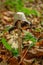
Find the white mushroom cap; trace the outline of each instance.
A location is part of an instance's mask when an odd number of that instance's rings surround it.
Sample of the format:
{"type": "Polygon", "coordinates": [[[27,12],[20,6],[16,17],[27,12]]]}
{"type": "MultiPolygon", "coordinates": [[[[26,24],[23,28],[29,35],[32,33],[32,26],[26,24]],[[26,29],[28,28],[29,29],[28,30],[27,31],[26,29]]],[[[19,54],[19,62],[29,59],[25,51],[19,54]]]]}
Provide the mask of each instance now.
{"type": "Polygon", "coordinates": [[[14,22],[15,22],[19,20],[24,21],[30,24],[30,23],[26,18],[24,13],[22,12],[17,12],[14,16],[14,22]]]}
{"type": "Polygon", "coordinates": [[[9,29],[9,33],[11,29],[12,31],[14,27],[16,22],[19,20],[22,22],[20,23],[24,23],[25,22],[29,25],[31,25],[31,22],[27,20],[24,13],[22,12],[17,12],[14,16],[14,22],[13,27],[9,29]]]}

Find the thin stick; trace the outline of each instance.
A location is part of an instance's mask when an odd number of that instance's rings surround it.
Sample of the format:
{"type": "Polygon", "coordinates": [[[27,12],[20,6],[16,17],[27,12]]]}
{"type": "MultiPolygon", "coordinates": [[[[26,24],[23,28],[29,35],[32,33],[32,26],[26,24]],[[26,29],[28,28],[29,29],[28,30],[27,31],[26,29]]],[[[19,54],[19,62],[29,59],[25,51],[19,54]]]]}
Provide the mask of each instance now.
{"type": "Polygon", "coordinates": [[[27,49],[24,55],[21,59],[19,63],[19,65],[21,64],[26,55],[28,51],[28,49],[27,49]]]}

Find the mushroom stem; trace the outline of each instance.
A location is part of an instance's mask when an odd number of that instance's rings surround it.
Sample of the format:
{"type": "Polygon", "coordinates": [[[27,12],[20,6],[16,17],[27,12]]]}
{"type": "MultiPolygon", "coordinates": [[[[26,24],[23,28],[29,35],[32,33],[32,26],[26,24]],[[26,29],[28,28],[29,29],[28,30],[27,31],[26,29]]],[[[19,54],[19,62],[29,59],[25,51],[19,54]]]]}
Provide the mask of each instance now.
{"type": "Polygon", "coordinates": [[[22,41],[21,30],[21,21],[18,21],[18,45],[19,55],[22,56],[21,53],[22,55],[22,41]]]}

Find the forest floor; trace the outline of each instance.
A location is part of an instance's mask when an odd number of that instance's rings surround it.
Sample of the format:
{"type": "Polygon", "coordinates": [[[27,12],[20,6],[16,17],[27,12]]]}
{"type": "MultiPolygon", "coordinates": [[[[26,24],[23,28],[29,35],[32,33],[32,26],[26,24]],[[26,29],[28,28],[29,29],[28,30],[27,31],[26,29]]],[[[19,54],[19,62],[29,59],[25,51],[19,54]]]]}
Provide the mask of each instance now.
{"type": "MultiPolygon", "coordinates": [[[[24,32],[26,31],[32,33],[32,35],[34,35],[34,37],[36,37],[37,39],[40,38],[39,41],[37,41],[37,43],[36,43],[35,47],[32,47],[31,49],[28,50],[28,46],[29,46],[28,44],[29,44],[29,41],[25,41],[23,42],[24,47],[22,51],[22,57],[20,57],[19,56],[16,58],[15,56],[14,57],[11,51],[7,50],[4,46],[1,41],[0,41],[0,65],[43,65],[43,0],[35,0],[35,1],[33,0],[32,2],[31,1],[26,1],[24,2],[24,5],[26,8],[29,8],[31,10],[31,9],[34,10],[35,9],[36,11],[39,11],[36,14],[38,14],[38,16],[31,14],[30,15],[26,15],[27,18],[29,22],[30,21],[32,24],[31,28],[29,29],[27,28],[27,26],[22,27],[22,29],[24,32]],[[22,61],[21,61],[22,58],[22,61]],[[26,30],[24,31],[24,30],[26,30]]],[[[8,29],[12,27],[14,22],[14,15],[16,12],[8,10],[4,7],[4,9],[2,8],[2,10],[0,10],[0,40],[1,40],[1,38],[5,37],[6,40],[7,40],[7,43],[9,43],[11,45],[11,41],[12,43],[18,43],[18,41],[16,39],[17,39],[18,36],[18,28],[15,29],[11,31],[9,34],[8,29]],[[13,41],[13,40],[16,40],[16,41],[13,41]]],[[[16,47],[15,48],[18,48],[17,44],[15,44],[16,45],[12,44],[12,48],[16,47]],[[14,45],[14,46],[13,45],[14,45]]],[[[22,36],[24,36],[24,33],[22,32],[22,36]]],[[[5,43],[5,42],[3,41],[5,43]]]]}

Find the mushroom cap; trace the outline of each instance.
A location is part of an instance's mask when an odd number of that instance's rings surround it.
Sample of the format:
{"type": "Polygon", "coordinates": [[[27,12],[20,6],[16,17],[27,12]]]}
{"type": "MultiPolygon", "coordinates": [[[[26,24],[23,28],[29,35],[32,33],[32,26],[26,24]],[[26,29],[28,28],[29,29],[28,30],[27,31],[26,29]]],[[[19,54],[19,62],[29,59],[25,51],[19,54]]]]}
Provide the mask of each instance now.
{"type": "Polygon", "coordinates": [[[26,22],[29,24],[31,23],[26,19],[26,18],[25,14],[22,12],[17,12],[14,16],[14,22],[18,21],[19,20],[26,22]]]}

